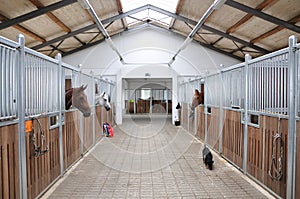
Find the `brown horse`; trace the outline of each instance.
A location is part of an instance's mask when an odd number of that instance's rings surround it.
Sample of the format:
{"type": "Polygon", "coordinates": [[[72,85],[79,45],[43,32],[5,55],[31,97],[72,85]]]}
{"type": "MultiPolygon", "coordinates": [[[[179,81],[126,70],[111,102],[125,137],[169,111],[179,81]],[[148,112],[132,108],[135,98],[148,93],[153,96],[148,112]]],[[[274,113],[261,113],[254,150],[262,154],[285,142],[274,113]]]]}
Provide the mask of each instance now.
{"type": "Polygon", "coordinates": [[[71,106],[75,107],[80,111],[82,112],[84,117],[89,117],[91,113],[91,110],[87,100],[87,96],[85,95],[84,91],[87,87],[87,85],[85,86],[81,85],[83,86],[76,88],[72,88],[66,91],[65,94],[65,106],[66,110],[70,109],[71,106]]]}
{"type": "Polygon", "coordinates": [[[198,89],[195,89],[193,99],[192,98],[191,111],[190,116],[191,118],[194,114],[194,111],[196,107],[200,104],[203,104],[204,102],[204,97],[203,93],[200,93],[198,89]]]}

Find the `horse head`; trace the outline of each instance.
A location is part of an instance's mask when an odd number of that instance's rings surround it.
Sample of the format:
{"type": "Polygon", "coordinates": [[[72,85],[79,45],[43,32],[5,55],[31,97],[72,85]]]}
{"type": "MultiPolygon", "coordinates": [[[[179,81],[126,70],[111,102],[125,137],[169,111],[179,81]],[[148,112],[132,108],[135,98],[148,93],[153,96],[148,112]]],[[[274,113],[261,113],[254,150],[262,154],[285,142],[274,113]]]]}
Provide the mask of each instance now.
{"type": "Polygon", "coordinates": [[[77,88],[73,88],[66,92],[66,109],[68,110],[72,104],[73,107],[76,107],[78,110],[82,112],[84,117],[89,117],[91,113],[91,111],[90,107],[88,103],[87,97],[84,91],[87,87],[87,84],[86,86],[82,85],[82,86],[77,88]]]}
{"type": "Polygon", "coordinates": [[[104,92],[102,92],[99,97],[98,95],[96,98],[96,104],[100,104],[102,107],[103,105],[108,112],[111,108],[110,101],[110,96],[104,92]]]}
{"type": "Polygon", "coordinates": [[[198,89],[195,89],[194,95],[192,101],[191,108],[193,109],[201,103],[202,103],[201,96],[201,95],[198,89]]]}

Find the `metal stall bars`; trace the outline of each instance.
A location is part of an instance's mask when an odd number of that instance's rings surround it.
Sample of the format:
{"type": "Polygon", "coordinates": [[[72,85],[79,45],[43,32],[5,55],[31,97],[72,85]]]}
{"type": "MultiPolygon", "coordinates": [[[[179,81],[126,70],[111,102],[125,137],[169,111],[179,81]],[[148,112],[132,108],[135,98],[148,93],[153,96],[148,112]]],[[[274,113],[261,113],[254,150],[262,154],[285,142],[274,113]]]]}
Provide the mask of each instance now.
{"type": "Polygon", "coordinates": [[[180,83],[178,88],[179,90],[179,97],[178,102],[180,102],[181,106],[181,118],[180,118],[183,128],[184,128],[191,133],[195,135],[197,134],[197,119],[198,115],[196,114],[197,108],[193,111],[191,111],[191,107],[192,101],[194,94],[195,89],[196,89],[200,92],[204,92],[201,90],[201,80],[200,76],[181,76],[180,75],[179,80],[180,83]]]}
{"type": "Polygon", "coordinates": [[[220,142],[219,138],[220,134],[220,120],[219,122],[221,112],[220,111],[220,106],[221,101],[220,98],[225,96],[221,95],[224,94],[222,91],[223,90],[221,74],[219,73],[217,74],[213,74],[205,77],[205,102],[204,106],[205,120],[205,132],[204,143],[209,145],[217,151],[219,151],[220,142]]]}
{"type": "Polygon", "coordinates": [[[0,70],[1,71],[0,80],[1,84],[0,89],[1,96],[0,97],[0,119],[4,119],[15,118],[17,114],[17,105],[16,101],[17,95],[17,79],[15,75],[15,74],[18,69],[17,68],[16,58],[18,51],[17,53],[16,47],[11,47],[7,45],[4,45],[4,38],[0,37],[0,57],[1,55],[0,70]],[[6,93],[6,95],[5,95],[1,93],[6,93]]]}
{"type": "Polygon", "coordinates": [[[242,117],[244,112],[245,106],[244,107],[245,92],[243,92],[245,87],[245,83],[244,79],[245,75],[245,63],[241,63],[233,66],[222,69],[220,75],[221,81],[220,89],[221,87],[220,96],[220,121],[219,125],[220,137],[219,151],[225,159],[226,159],[236,166],[242,169],[243,163],[243,136],[244,131],[242,127],[242,123],[244,123],[242,117]]]}
{"type": "MultiPolygon", "coordinates": [[[[246,62],[230,67],[221,70],[221,76],[222,82],[217,83],[220,87],[224,86],[224,97],[223,104],[226,115],[222,129],[223,137],[223,156],[237,164],[239,167],[243,167],[243,171],[248,174],[256,181],[264,186],[276,195],[283,197],[295,198],[295,164],[300,160],[296,159],[296,122],[295,118],[299,109],[298,98],[299,95],[297,86],[298,82],[299,44],[297,45],[294,36],[290,40],[290,47],[252,60],[249,56],[246,56],[246,62]],[[282,152],[272,153],[273,149],[279,146],[283,147],[281,143],[285,143],[288,150],[287,159],[285,159],[282,152]],[[275,165],[273,158],[280,160],[276,164],[277,169],[282,176],[269,176],[271,168],[275,165]],[[282,137],[280,142],[276,145],[272,144],[277,137],[282,137]],[[240,121],[231,110],[241,113],[240,121]],[[227,134],[232,131],[242,131],[242,134],[227,134]],[[228,137],[234,137],[234,140],[227,141],[228,137]],[[243,129],[241,125],[236,123],[239,121],[244,124],[243,129]],[[235,146],[228,149],[230,143],[235,146]],[[288,163],[285,169],[284,162],[288,163]],[[234,120],[233,124],[230,120],[234,120]],[[280,180],[277,184],[276,180],[280,180]]],[[[209,95],[209,90],[219,91],[215,84],[217,75],[207,76],[206,80],[207,94],[209,95]]],[[[218,105],[218,95],[210,95],[206,97],[205,103],[209,108],[209,105],[218,105]]],[[[212,118],[208,117],[205,123],[208,124],[212,118]]]]}

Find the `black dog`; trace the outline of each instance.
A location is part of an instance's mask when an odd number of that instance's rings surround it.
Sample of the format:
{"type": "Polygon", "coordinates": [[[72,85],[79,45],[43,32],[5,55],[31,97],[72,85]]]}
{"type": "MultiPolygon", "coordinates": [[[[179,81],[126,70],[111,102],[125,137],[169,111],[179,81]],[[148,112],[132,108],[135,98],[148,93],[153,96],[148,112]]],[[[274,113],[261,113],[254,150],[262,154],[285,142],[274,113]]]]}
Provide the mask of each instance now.
{"type": "Polygon", "coordinates": [[[211,152],[208,147],[204,146],[203,150],[202,151],[203,158],[203,162],[206,166],[207,167],[211,170],[212,170],[213,165],[214,161],[213,160],[213,156],[211,152]]]}

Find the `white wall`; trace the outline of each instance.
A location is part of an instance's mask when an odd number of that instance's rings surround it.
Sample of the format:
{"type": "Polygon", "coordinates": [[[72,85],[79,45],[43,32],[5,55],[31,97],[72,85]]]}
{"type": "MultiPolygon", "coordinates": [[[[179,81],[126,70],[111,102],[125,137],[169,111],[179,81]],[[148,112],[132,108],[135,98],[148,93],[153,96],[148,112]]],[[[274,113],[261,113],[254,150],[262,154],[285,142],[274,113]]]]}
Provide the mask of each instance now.
{"type": "Polygon", "coordinates": [[[117,94],[116,107],[116,122],[120,124],[122,121],[122,100],[123,78],[144,78],[146,73],[150,74],[152,78],[170,78],[173,80],[172,87],[174,95],[173,99],[174,109],[177,103],[178,86],[177,77],[184,75],[204,76],[207,72],[212,73],[216,72],[221,64],[228,66],[239,63],[239,61],[201,46],[197,43],[193,42],[186,47],[177,57],[171,68],[167,64],[174,55],[185,39],[170,32],[148,28],[143,29],[129,32],[124,32],[112,38],[113,41],[122,55],[126,64],[124,65],[120,62],[115,52],[104,42],[98,45],[81,51],[65,57],[63,57],[63,61],[72,65],[82,64],[81,71],[89,74],[92,70],[95,76],[104,76],[117,75],[113,76],[116,83],[117,94]]]}

